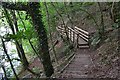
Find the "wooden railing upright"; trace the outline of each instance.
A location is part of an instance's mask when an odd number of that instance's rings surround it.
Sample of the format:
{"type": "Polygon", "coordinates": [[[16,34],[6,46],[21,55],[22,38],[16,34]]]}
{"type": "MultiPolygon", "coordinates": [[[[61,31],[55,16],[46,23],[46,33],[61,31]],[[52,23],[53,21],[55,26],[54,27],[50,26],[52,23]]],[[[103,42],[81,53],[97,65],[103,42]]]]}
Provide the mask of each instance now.
{"type": "MultiPolygon", "coordinates": [[[[78,44],[76,45],[80,48],[89,48],[89,38],[90,36],[88,32],[82,29],[77,27],[76,25],[74,28],[75,29],[73,29],[69,27],[67,27],[67,31],[69,39],[70,39],[73,44],[78,44]]],[[[58,26],[57,29],[59,31],[60,35],[65,36],[66,36],[65,33],[64,27],[63,29],[61,26],[58,26]]]]}

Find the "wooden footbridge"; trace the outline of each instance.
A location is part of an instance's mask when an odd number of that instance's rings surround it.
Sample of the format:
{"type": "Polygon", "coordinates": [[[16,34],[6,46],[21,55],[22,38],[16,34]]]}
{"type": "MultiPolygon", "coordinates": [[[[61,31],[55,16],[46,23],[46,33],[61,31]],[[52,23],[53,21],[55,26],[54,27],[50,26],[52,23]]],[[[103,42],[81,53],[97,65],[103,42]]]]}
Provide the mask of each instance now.
{"type": "Polygon", "coordinates": [[[69,63],[69,64],[66,65],[63,71],[61,71],[61,75],[60,73],[59,78],[88,78],[91,76],[88,76],[87,69],[88,67],[89,69],[89,66],[93,65],[92,61],[89,55],[89,53],[91,53],[90,49],[89,48],[90,40],[89,42],[90,36],[90,34],[86,31],[82,29],[75,26],[74,28],[67,27],[66,30],[65,27],[63,26],[58,26],[57,29],[60,34],[60,35],[65,36],[66,36],[66,34],[65,30],[67,31],[68,36],[72,43],[76,45],[77,45],[78,49],[79,48],[69,63]]]}
{"type": "Polygon", "coordinates": [[[57,30],[60,34],[62,36],[66,36],[66,32],[67,33],[69,38],[72,43],[77,45],[78,48],[89,48],[89,42],[90,44],[89,38],[90,40],[90,34],[86,31],[80,28],[79,29],[76,25],[74,28],[68,27],[67,26],[65,30],[65,27],[63,25],[62,26],[58,26],[57,29],[57,30]]]}

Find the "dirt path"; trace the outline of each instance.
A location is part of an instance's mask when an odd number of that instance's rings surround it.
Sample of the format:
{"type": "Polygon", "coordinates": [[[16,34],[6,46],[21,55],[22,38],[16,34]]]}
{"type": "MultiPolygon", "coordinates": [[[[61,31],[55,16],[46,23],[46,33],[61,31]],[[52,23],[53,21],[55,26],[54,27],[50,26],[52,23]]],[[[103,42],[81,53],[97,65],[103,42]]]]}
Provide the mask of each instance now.
{"type": "Polygon", "coordinates": [[[87,75],[88,73],[87,69],[90,68],[88,67],[92,65],[92,63],[91,59],[89,55],[90,51],[89,49],[79,49],[75,55],[75,57],[71,62],[66,68],[63,72],[62,74],[61,72],[60,78],[89,78],[91,77],[87,75]]]}

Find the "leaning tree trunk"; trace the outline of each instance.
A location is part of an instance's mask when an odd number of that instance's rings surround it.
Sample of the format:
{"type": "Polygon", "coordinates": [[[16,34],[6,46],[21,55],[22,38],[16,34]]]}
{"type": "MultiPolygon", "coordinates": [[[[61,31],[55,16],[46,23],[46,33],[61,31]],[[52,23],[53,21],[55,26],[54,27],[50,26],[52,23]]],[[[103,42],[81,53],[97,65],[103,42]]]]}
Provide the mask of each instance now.
{"type": "Polygon", "coordinates": [[[98,2],[99,9],[100,11],[101,21],[99,31],[100,36],[102,40],[104,40],[105,34],[105,28],[104,21],[103,16],[104,18],[103,14],[102,9],[100,2],[98,2]]]}
{"type": "Polygon", "coordinates": [[[2,69],[4,73],[5,79],[6,80],[8,80],[6,72],[4,65],[2,65],[2,69]]]}
{"type": "Polygon", "coordinates": [[[12,70],[16,78],[16,80],[20,80],[19,79],[15,71],[14,66],[12,63],[12,62],[9,55],[8,54],[5,44],[2,38],[1,39],[4,52],[6,55],[10,63],[11,67],[12,70]]]}
{"type": "Polygon", "coordinates": [[[28,8],[28,13],[29,13],[32,19],[33,24],[38,35],[40,49],[39,50],[39,55],[40,55],[42,60],[41,60],[43,65],[46,77],[50,77],[54,72],[54,71],[51,61],[49,53],[48,43],[46,30],[45,30],[44,26],[45,27],[42,21],[42,16],[40,10],[40,4],[37,2],[31,2],[33,3],[28,3],[29,9],[28,8]]]}
{"type": "Polygon", "coordinates": [[[50,16],[49,15],[47,3],[43,4],[45,5],[46,13],[48,23],[48,27],[50,36],[50,40],[52,44],[51,43],[52,47],[52,48],[55,60],[58,66],[58,64],[59,64],[56,52],[54,44],[53,45],[52,32],[50,22],[50,16]]]}
{"type": "MultiPolygon", "coordinates": [[[[34,47],[34,46],[29,38],[28,41],[31,47],[37,56],[38,54],[35,48],[34,47]]],[[[25,24],[20,15],[18,11],[17,13],[22,23],[22,25],[23,25],[25,30],[27,30],[25,24]]]]}
{"type": "MultiPolygon", "coordinates": [[[[15,39],[15,43],[18,53],[18,55],[21,60],[24,67],[25,68],[26,68],[30,65],[29,64],[25,55],[24,48],[23,50],[22,44],[21,44],[16,40],[15,39]]],[[[16,33],[15,34],[15,30],[12,20],[11,22],[11,17],[10,17],[8,12],[4,7],[4,13],[6,17],[8,23],[11,29],[13,34],[15,35],[16,33]]],[[[15,23],[15,28],[17,25],[17,23],[15,23]]],[[[16,28],[16,31],[18,31],[18,28],[16,28]]]]}
{"type": "Polygon", "coordinates": [[[39,40],[39,44],[40,48],[39,51],[41,53],[39,53],[42,59],[43,66],[45,71],[46,76],[49,77],[54,73],[54,71],[50,58],[48,46],[47,37],[44,26],[42,22],[40,11],[39,8],[40,10],[40,4],[37,2],[32,2],[34,3],[31,2],[27,4],[29,5],[27,5],[20,3],[14,3],[16,4],[12,3],[2,2],[2,4],[1,3],[0,5],[3,5],[1,6],[8,9],[15,10],[27,11],[30,15],[32,19],[34,26],[38,34],[39,40]]]}
{"type": "MultiPolygon", "coordinates": [[[[62,16],[56,8],[54,4],[51,2],[51,4],[54,8],[57,13],[60,17],[62,21],[63,27],[64,25],[64,29],[66,36],[66,38],[69,45],[70,40],[69,42],[69,40],[68,31],[67,33],[67,28],[68,28],[64,21],[63,17],[62,16]]],[[[64,42],[63,36],[60,37],[63,39],[64,42]]]]}
{"type": "MultiPolygon", "coordinates": [[[[30,64],[25,62],[27,62],[26,59],[27,61],[24,50],[22,45],[22,41],[19,45],[21,53],[25,54],[23,55],[25,58],[22,58],[23,65],[24,69],[26,69],[31,73],[37,76],[41,75],[40,74],[33,71],[29,69],[28,65],[29,66],[28,64],[30,64]]],[[[19,30],[17,22],[17,18],[15,12],[16,11],[11,11],[11,15],[12,14],[15,27],[16,32],[19,32],[19,30]]],[[[37,53],[33,45],[32,44],[32,43],[29,38],[29,42],[31,46],[36,53],[37,55],[37,53]]],[[[24,27],[26,31],[25,23],[24,26],[24,27]]],[[[24,23],[22,20],[20,21],[23,23],[24,23]]],[[[19,15],[19,17],[20,17],[20,16],[19,15]]]]}
{"type": "MultiPolygon", "coordinates": [[[[19,49],[18,49],[21,54],[21,58],[23,65],[24,69],[27,69],[29,65],[29,62],[28,62],[26,57],[25,54],[22,44],[22,39],[19,43],[17,40],[17,44],[19,49]]],[[[13,22],[15,23],[13,23],[15,27],[14,28],[14,33],[16,30],[16,35],[19,31],[19,28],[18,27],[16,15],[15,16],[15,11],[11,11],[12,16],[13,18],[13,22]]]]}

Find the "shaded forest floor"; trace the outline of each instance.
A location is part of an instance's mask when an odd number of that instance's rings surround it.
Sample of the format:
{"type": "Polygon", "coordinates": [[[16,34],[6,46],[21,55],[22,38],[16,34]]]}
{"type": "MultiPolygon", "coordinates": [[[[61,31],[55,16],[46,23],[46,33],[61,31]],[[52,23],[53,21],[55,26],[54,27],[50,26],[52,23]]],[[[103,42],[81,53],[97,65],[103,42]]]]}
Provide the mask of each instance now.
{"type": "Polygon", "coordinates": [[[119,43],[118,34],[119,36],[118,31],[118,29],[116,29],[106,35],[107,37],[107,39],[102,43],[100,47],[95,50],[91,55],[90,53],[91,58],[94,63],[94,65],[93,65],[89,68],[90,76],[92,73],[92,77],[97,77],[102,78],[100,77],[104,78],[108,77],[109,78],[120,78],[120,64],[119,66],[120,61],[119,46],[118,41],[119,43]]]}
{"type": "MultiPolygon", "coordinates": [[[[55,70],[55,73],[60,71],[67,63],[71,57],[72,55],[73,57],[74,51],[73,49],[70,50],[68,45],[66,45],[63,41],[58,39],[58,42],[56,46],[55,47],[55,48],[57,52],[57,56],[58,62],[59,64],[56,63],[55,60],[54,56],[52,52],[53,51],[50,51],[51,59],[53,66],[55,70]]],[[[37,73],[41,73],[40,74],[40,77],[45,77],[43,70],[43,64],[42,66],[41,62],[37,56],[36,58],[32,59],[29,65],[29,69],[30,69],[35,72],[37,73]]],[[[30,71],[24,70],[26,71],[22,70],[21,71],[19,74],[19,77],[22,78],[34,78],[39,77],[39,76],[36,76],[29,72],[30,71]]]]}

